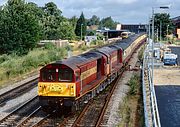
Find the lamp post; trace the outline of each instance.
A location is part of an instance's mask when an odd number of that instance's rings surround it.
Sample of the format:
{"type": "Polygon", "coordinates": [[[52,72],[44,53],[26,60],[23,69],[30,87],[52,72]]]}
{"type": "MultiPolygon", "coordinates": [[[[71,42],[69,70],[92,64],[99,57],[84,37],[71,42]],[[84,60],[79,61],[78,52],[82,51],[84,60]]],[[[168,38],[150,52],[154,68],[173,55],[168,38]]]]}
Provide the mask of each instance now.
{"type": "Polygon", "coordinates": [[[168,23],[166,32],[167,42],[168,40],[168,31],[169,25],[168,23]]]}
{"type": "Polygon", "coordinates": [[[161,39],[162,29],[162,21],[160,21],[160,43],[161,41],[162,37],[161,39]]]}
{"type": "MultiPolygon", "coordinates": [[[[169,9],[169,6],[161,6],[159,7],[152,7],[152,84],[153,82],[153,70],[154,64],[153,60],[154,50],[154,11],[156,8],[163,9],[169,9]]],[[[161,33],[161,28],[160,31],[161,33]]]]}
{"type": "Polygon", "coordinates": [[[81,24],[81,42],[82,40],[82,28],[83,24],[81,24]]]}
{"type": "Polygon", "coordinates": [[[159,34],[159,29],[157,27],[157,41],[156,39],[157,43],[159,40],[158,37],[159,39],[159,35],[158,32],[159,34]]]}

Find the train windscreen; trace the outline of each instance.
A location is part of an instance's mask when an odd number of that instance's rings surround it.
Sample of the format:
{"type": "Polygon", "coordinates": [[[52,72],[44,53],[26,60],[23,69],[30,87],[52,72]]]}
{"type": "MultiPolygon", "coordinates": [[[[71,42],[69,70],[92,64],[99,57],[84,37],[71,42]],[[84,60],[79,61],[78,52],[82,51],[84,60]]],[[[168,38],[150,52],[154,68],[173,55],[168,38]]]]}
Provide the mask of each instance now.
{"type": "Polygon", "coordinates": [[[69,69],[60,69],[58,73],[58,81],[68,82],[72,82],[73,80],[73,71],[69,69]]]}
{"type": "Polygon", "coordinates": [[[53,82],[51,81],[56,81],[56,69],[46,69],[42,71],[42,81],[53,82]]]}

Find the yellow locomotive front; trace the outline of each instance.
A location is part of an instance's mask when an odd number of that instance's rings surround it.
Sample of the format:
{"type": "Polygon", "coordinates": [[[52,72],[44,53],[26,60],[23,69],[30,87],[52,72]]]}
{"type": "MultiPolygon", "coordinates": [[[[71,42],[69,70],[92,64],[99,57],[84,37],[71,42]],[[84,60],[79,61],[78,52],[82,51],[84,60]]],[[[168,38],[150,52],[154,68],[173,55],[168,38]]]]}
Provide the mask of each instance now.
{"type": "Polygon", "coordinates": [[[40,70],[40,74],[38,86],[38,95],[42,105],[52,105],[55,103],[59,105],[59,103],[64,103],[64,99],[70,99],[74,100],[76,96],[76,88],[74,76],[74,71],[70,68],[67,66],[60,64],[50,64],[44,67],[40,70]]]}

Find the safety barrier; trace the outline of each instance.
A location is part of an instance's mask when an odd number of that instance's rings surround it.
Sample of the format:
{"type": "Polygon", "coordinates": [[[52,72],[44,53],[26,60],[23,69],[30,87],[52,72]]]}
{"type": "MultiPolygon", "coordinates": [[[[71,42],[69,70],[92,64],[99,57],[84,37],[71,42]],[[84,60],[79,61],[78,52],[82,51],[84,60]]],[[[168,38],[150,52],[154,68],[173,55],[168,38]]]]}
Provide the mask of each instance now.
{"type": "Polygon", "coordinates": [[[153,65],[154,60],[152,50],[150,50],[150,46],[148,45],[147,44],[144,54],[143,66],[142,71],[142,80],[143,96],[144,110],[145,126],[148,127],[161,127],[160,119],[158,109],[156,95],[153,83],[153,69],[154,69],[153,65]]]}

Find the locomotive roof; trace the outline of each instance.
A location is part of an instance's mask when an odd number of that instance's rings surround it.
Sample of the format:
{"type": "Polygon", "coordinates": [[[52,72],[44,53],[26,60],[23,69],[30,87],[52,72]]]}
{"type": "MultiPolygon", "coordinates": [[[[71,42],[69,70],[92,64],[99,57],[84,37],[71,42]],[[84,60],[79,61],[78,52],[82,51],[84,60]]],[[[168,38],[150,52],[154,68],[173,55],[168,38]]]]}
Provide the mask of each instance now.
{"type": "Polygon", "coordinates": [[[94,60],[98,59],[102,57],[102,54],[101,54],[97,52],[93,52],[91,51],[80,55],[71,57],[67,59],[55,62],[57,63],[55,64],[62,64],[66,65],[71,68],[73,69],[73,70],[78,68],[78,66],[80,66],[94,60]]]}
{"type": "Polygon", "coordinates": [[[109,56],[114,50],[115,52],[115,49],[107,46],[103,47],[98,49],[95,49],[99,52],[101,52],[109,56]]]}

